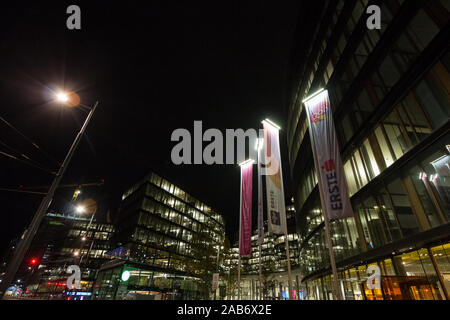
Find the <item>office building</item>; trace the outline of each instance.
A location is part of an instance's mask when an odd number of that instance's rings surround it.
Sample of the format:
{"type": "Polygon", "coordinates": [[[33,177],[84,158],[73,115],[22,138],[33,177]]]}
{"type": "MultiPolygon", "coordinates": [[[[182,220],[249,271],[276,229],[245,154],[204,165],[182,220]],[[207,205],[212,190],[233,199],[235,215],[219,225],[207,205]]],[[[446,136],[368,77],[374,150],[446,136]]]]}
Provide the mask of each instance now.
{"type": "MultiPolygon", "coordinates": [[[[265,231],[263,244],[261,246],[261,278],[263,290],[263,299],[287,299],[288,295],[288,285],[287,258],[285,244],[285,235],[281,235],[269,234],[267,226],[267,221],[264,221],[264,227],[265,231]]],[[[260,299],[259,272],[259,247],[257,241],[258,237],[257,230],[254,230],[252,237],[252,252],[250,256],[241,256],[241,293],[242,299],[248,299],[255,300],[260,299]]],[[[302,290],[300,282],[301,278],[299,255],[299,238],[296,231],[295,220],[295,210],[293,204],[286,207],[291,270],[293,284],[294,298],[298,299],[298,291],[302,290]]],[[[234,281],[235,281],[239,260],[239,242],[234,244],[224,262],[224,266],[225,272],[223,284],[228,286],[233,285],[232,290],[227,291],[229,299],[237,299],[237,286],[234,286],[230,281],[226,281],[232,272],[234,281]]]]}
{"type": "Polygon", "coordinates": [[[298,29],[292,54],[287,127],[287,138],[291,177],[293,183],[303,285],[309,299],[337,299],[333,295],[331,270],[316,175],[303,100],[321,88],[328,90],[354,217],[337,220],[330,224],[332,241],[337,265],[340,290],[345,299],[394,300],[401,299],[434,300],[449,299],[450,287],[450,76],[449,29],[450,1],[387,0],[383,1],[351,0],[309,2],[303,5],[300,18],[304,23],[309,21],[311,29],[298,29]],[[381,8],[381,29],[368,29],[366,8],[374,4],[381,8]],[[381,269],[381,289],[370,290],[367,286],[367,268],[374,265],[381,269]]]}
{"type": "Polygon", "coordinates": [[[101,223],[90,217],[75,215],[66,215],[50,212],[45,216],[29,249],[16,275],[14,283],[21,291],[21,296],[36,299],[69,299],[73,300],[90,299],[94,282],[96,277],[96,273],[102,264],[111,259],[107,252],[111,250],[110,239],[114,231],[113,225],[108,223],[101,223]],[[66,285],[69,275],[66,269],[71,265],[76,265],[80,267],[81,276],[80,289],[68,289],[66,285]]]}
{"type": "Polygon", "coordinates": [[[95,299],[159,299],[166,300],[181,299],[185,300],[205,298],[208,294],[209,286],[208,282],[218,267],[218,257],[223,253],[225,237],[225,226],[223,217],[212,208],[155,173],[151,173],[128,190],[123,195],[117,226],[117,234],[113,237],[116,249],[113,253],[116,259],[102,266],[97,278],[95,294],[95,299]]]}

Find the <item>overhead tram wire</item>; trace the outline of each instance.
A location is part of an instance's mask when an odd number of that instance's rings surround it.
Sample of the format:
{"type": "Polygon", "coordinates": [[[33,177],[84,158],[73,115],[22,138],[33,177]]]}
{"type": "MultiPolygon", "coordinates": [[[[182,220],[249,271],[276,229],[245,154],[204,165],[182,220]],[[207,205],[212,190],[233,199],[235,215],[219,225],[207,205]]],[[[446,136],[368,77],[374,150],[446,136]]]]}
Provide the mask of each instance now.
{"type": "MultiPolygon", "coordinates": [[[[39,164],[39,162],[33,160],[29,157],[20,151],[15,149],[4,142],[0,140],[0,144],[7,148],[13,152],[20,155],[24,158],[31,163],[44,169],[48,171],[48,172],[52,172],[52,170],[44,167],[43,165],[39,164]]],[[[54,173],[55,175],[55,172],[54,173]]]]}
{"type": "Polygon", "coordinates": [[[42,167],[39,165],[35,164],[30,161],[21,159],[13,155],[0,151],[0,154],[26,164],[33,167],[37,168],[53,175],[56,175],[56,172],[46,168],[42,167]]]}
{"type": "Polygon", "coordinates": [[[37,194],[42,195],[46,195],[46,193],[45,192],[31,191],[16,189],[4,188],[0,188],[0,191],[2,191],[15,192],[24,193],[37,194]]]}
{"type": "Polygon", "coordinates": [[[30,161],[32,161],[30,157],[29,157],[25,154],[19,151],[8,145],[4,142],[0,140],[0,144],[2,145],[11,151],[16,153],[17,154],[18,154],[24,158],[30,161]]]}
{"type": "Polygon", "coordinates": [[[54,162],[59,166],[62,164],[45,151],[37,144],[16,128],[10,123],[1,116],[0,115],[0,120],[2,121],[12,129],[18,134],[23,137],[26,141],[33,145],[35,148],[41,152],[48,158],[54,162]]]}
{"type": "MultiPolygon", "coordinates": [[[[0,140],[0,144],[7,148],[13,152],[20,155],[27,160],[23,160],[29,162],[33,165],[36,166],[41,169],[50,173],[55,174],[55,172],[52,172],[51,169],[46,168],[26,155],[18,150],[15,149],[4,142],[0,140]]],[[[12,155],[3,153],[5,155],[6,155],[11,158],[12,155]]],[[[20,159],[16,158],[18,160],[22,160],[24,159],[20,159]]]]}
{"type": "MultiPolygon", "coordinates": [[[[45,189],[49,187],[50,186],[26,186],[20,185],[17,189],[17,187],[13,188],[12,186],[0,186],[0,191],[5,191],[18,192],[36,194],[40,194],[44,195],[47,193],[38,191],[31,191],[34,189],[45,189]]],[[[57,187],[59,188],[63,188],[84,187],[91,187],[96,186],[96,187],[104,185],[105,184],[101,181],[97,182],[88,183],[66,184],[61,184],[57,187]]],[[[104,194],[103,196],[103,200],[105,198],[104,194]]],[[[66,200],[69,201],[69,199],[66,200]]]]}

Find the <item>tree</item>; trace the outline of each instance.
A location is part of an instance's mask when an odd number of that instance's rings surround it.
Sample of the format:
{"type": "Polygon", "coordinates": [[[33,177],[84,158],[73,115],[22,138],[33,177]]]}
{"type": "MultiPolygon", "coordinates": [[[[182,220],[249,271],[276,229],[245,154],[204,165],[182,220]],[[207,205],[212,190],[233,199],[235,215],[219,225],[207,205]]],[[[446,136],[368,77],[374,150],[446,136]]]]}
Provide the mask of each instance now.
{"type": "Polygon", "coordinates": [[[262,275],[263,295],[263,299],[265,299],[273,288],[275,284],[274,275],[275,269],[275,265],[273,261],[269,261],[263,269],[261,273],[262,275]]]}
{"type": "Polygon", "coordinates": [[[237,283],[238,267],[236,266],[230,267],[230,270],[228,271],[228,275],[226,275],[227,291],[227,296],[231,298],[232,297],[234,297],[234,294],[237,288],[237,283]]]}

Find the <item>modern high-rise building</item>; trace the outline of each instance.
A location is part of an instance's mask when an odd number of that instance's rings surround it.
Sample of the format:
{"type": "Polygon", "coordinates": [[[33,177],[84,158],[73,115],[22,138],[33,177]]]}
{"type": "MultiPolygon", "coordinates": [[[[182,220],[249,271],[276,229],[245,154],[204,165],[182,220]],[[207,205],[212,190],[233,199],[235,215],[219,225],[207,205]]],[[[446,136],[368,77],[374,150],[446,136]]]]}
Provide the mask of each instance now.
{"type": "Polygon", "coordinates": [[[113,240],[117,249],[111,253],[117,258],[102,266],[97,278],[95,294],[95,299],[196,299],[208,294],[205,282],[212,280],[212,273],[218,269],[219,256],[223,254],[225,237],[225,225],[223,217],[213,209],[155,173],[151,173],[123,194],[121,207],[117,224],[117,232],[113,240]]]}
{"type": "Polygon", "coordinates": [[[21,296],[38,299],[90,299],[94,282],[96,278],[96,274],[101,265],[112,258],[106,253],[111,250],[110,240],[114,230],[113,224],[103,223],[90,218],[74,215],[65,215],[57,213],[48,212],[42,221],[30,247],[15,277],[14,284],[20,291],[21,296]],[[69,275],[66,269],[71,265],[76,265],[80,267],[80,289],[68,289],[66,285],[69,275]]]}
{"type": "MultiPolygon", "coordinates": [[[[264,299],[280,299],[287,298],[288,294],[288,276],[287,259],[285,243],[285,235],[276,235],[268,232],[267,220],[264,223],[264,241],[261,247],[261,277],[264,299]]],[[[241,295],[243,299],[260,299],[259,272],[259,264],[260,266],[258,238],[257,230],[254,230],[252,237],[252,251],[250,256],[245,256],[241,257],[242,278],[241,283],[241,295]]],[[[300,288],[301,275],[299,266],[299,237],[296,231],[295,224],[295,214],[294,205],[286,206],[286,211],[288,231],[288,238],[292,276],[294,294],[296,300],[299,296],[297,293],[300,288]]],[[[239,262],[239,243],[236,241],[224,261],[224,271],[236,274],[239,262]]],[[[228,290],[228,296],[232,299],[237,297],[237,287],[233,286],[234,290],[228,290]]],[[[228,275],[224,274],[224,282],[229,285],[232,283],[226,281],[228,275]]]]}
{"type": "Polygon", "coordinates": [[[333,299],[332,275],[311,145],[303,100],[323,87],[328,91],[354,216],[331,222],[331,235],[338,271],[339,289],[345,299],[387,299],[450,299],[450,55],[449,50],[450,28],[450,2],[446,0],[421,1],[417,0],[340,0],[336,1],[309,1],[304,4],[299,18],[303,26],[309,23],[311,28],[298,29],[292,54],[290,98],[287,113],[287,138],[291,176],[293,184],[303,283],[308,299],[333,299]],[[366,283],[368,266],[378,266],[381,272],[381,289],[370,290],[366,283]],[[381,8],[381,29],[368,29],[367,21],[374,11],[366,12],[371,4],[381,8]]]}

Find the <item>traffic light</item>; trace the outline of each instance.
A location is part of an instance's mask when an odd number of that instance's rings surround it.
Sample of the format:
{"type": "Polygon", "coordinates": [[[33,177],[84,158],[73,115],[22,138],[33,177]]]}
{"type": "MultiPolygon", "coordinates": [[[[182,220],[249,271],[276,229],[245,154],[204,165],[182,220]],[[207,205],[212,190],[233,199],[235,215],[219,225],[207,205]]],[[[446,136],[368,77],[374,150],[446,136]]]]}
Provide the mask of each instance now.
{"type": "Polygon", "coordinates": [[[36,258],[31,258],[30,261],[30,265],[36,265],[38,261],[38,259],[36,258]]]}
{"type": "Polygon", "coordinates": [[[126,270],[122,272],[121,276],[121,280],[125,282],[129,280],[130,276],[130,272],[127,270],[126,270]]]}

